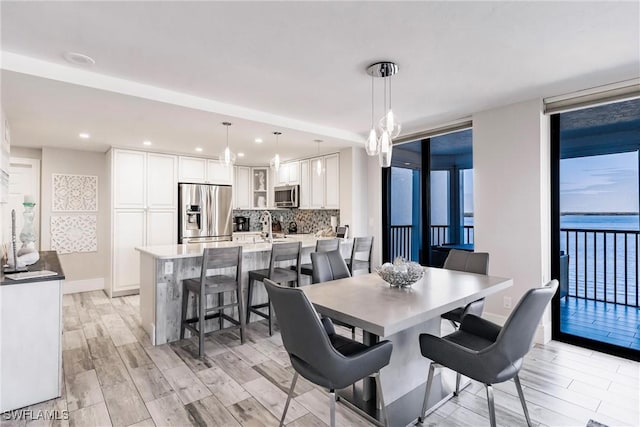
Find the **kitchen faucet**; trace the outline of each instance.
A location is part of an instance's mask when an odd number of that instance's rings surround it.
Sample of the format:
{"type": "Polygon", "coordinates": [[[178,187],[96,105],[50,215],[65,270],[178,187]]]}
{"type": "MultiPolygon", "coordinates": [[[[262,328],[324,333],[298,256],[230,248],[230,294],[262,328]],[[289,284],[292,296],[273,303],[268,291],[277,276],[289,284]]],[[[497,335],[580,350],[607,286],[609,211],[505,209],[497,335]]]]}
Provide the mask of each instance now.
{"type": "Polygon", "coordinates": [[[260,220],[262,223],[262,231],[261,236],[270,243],[273,243],[272,228],[272,216],[270,212],[266,210],[262,212],[260,220]],[[268,222],[265,226],[264,222],[263,222],[265,215],[266,214],[268,222]]]}

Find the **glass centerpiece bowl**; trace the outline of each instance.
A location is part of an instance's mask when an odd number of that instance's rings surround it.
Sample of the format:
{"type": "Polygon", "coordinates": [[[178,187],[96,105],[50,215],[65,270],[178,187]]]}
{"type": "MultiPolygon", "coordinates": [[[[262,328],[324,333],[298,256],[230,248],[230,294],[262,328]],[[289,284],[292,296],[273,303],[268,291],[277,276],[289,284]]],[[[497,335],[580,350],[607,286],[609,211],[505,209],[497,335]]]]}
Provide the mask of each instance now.
{"type": "Polygon", "coordinates": [[[407,261],[401,257],[397,257],[393,263],[386,263],[375,269],[376,273],[386,282],[392,287],[409,287],[422,278],[424,273],[423,267],[419,264],[415,262],[411,262],[407,261]]]}

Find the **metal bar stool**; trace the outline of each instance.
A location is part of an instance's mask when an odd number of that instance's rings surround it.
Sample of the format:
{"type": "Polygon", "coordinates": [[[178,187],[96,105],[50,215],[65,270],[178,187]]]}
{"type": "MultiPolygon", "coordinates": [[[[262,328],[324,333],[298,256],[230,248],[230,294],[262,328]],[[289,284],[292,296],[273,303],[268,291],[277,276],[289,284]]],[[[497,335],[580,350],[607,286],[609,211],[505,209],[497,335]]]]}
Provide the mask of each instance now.
{"type": "Polygon", "coordinates": [[[203,258],[200,279],[183,279],[182,292],[182,305],[180,339],[184,339],[185,329],[188,329],[199,336],[199,357],[203,357],[204,349],[204,321],[213,318],[219,318],[219,328],[223,329],[223,323],[225,319],[240,328],[241,343],[244,343],[245,337],[244,331],[245,327],[243,302],[241,294],[240,277],[241,279],[242,246],[225,248],[206,248],[203,253],[203,258]],[[198,301],[196,312],[193,318],[187,319],[188,299],[191,291],[198,301]],[[209,270],[216,270],[235,267],[235,276],[221,274],[207,275],[209,270]],[[224,299],[224,292],[236,292],[236,301],[225,304],[224,299]],[[206,307],[206,296],[216,294],[216,307],[206,307]],[[224,313],[225,309],[234,308],[238,308],[238,320],[224,313]],[[198,329],[192,324],[198,322],[198,329]]]}
{"type": "MultiPolygon", "coordinates": [[[[321,253],[334,251],[339,250],[340,239],[320,239],[316,241],[315,253],[321,253]]],[[[301,265],[301,274],[311,276],[313,275],[313,263],[305,263],[301,265]]],[[[290,268],[295,269],[295,265],[290,268]]]]}
{"type": "Polygon", "coordinates": [[[349,269],[350,274],[353,276],[354,271],[361,270],[367,270],[370,274],[372,270],[372,257],[371,257],[373,245],[373,236],[369,236],[367,237],[358,237],[354,238],[354,242],[352,248],[351,257],[345,261],[349,269]],[[359,257],[360,254],[366,254],[366,258],[359,257]]]}
{"type": "Polygon", "coordinates": [[[270,261],[268,269],[264,269],[249,271],[248,291],[247,302],[246,323],[249,323],[251,312],[269,320],[269,334],[272,335],[272,317],[270,300],[264,303],[253,305],[252,302],[254,281],[264,282],[264,279],[269,279],[281,285],[290,282],[296,282],[296,286],[299,286],[301,275],[301,242],[272,244],[270,261]],[[276,267],[276,263],[288,261],[295,260],[295,269],[276,267]],[[267,307],[267,314],[260,310],[267,307]]]}

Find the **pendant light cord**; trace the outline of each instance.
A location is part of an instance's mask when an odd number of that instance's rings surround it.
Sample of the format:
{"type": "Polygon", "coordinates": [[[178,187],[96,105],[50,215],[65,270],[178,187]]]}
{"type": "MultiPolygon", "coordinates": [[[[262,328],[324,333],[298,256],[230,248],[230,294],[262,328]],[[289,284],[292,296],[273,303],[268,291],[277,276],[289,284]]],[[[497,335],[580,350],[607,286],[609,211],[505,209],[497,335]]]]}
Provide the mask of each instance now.
{"type": "Polygon", "coordinates": [[[374,126],[374,77],[372,72],[371,75],[371,100],[372,98],[371,107],[371,127],[373,130],[374,126]]]}

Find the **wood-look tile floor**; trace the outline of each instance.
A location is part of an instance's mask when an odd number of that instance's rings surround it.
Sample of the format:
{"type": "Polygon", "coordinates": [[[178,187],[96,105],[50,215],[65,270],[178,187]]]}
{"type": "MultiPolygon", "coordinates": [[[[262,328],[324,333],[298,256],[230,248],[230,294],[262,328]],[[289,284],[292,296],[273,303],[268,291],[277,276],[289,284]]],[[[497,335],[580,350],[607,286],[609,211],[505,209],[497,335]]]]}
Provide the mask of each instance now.
{"type": "MultiPolygon", "coordinates": [[[[265,323],[256,323],[249,326],[246,344],[242,345],[234,331],[207,336],[206,357],[197,359],[197,345],[191,340],[153,347],[140,324],[138,296],[109,299],[99,291],[64,296],[63,350],[64,385],[62,397],[27,408],[31,410],[69,410],[69,419],[54,424],[76,426],[278,426],[293,372],[279,334],[269,337],[265,323]]],[[[520,374],[531,417],[536,426],[585,426],[590,419],[609,425],[640,425],[639,365],[629,361],[560,343],[552,342],[543,346],[535,346],[528,355],[520,374]]],[[[489,426],[485,391],[481,384],[473,382],[458,397],[449,401],[428,417],[427,424],[442,426],[489,426]]],[[[286,422],[290,427],[325,426],[328,419],[328,398],[324,391],[301,379],[296,386],[296,396],[289,409],[286,422]]],[[[504,426],[526,425],[513,381],[495,385],[496,412],[498,424],[504,426]]],[[[337,424],[341,426],[370,425],[338,403],[337,424]]],[[[54,425],[42,420],[2,420],[2,426],[54,425]]]]}

